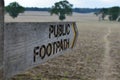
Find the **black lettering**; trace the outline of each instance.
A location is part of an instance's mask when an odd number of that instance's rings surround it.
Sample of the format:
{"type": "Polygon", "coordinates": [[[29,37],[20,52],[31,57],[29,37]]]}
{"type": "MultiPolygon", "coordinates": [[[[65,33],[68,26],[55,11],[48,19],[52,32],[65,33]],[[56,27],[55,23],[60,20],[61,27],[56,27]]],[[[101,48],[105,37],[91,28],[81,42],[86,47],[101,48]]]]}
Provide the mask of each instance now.
{"type": "Polygon", "coordinates": [[[46,54],[46,49],[45,45],[42,45],[40,49],[40,54],[38,55],[42,58],[40,59],[44,59],[46,54]]]}
{"type": "Polygon", "coordinates": [[[59,46],[59,42],[57,41],[58,42],[53,42],[53,54],[58,52],[59,46]]]}
{"type": "Polygon", "coordinates": [[[58,37],[58,25],[56,25],[54,29],[54,36],[57,37],[58,37]]]}
{"type": "Polygon", "coordinates": [[[49,43],[47,47],[47,55],[50,56],[52,52],[52,45],[49,43]]]}
{"type": "Polygon", "coordinates": [[[56,42],[53,42],[53,54],[55,54],[55,50],[56,42]]]}
{"type": "Polygon", "coordinates": [[[56,53],[58,52],[58,48],[60,52],[60,41],[57,41],[56,44],[56,53]]]}
{"type": "Polygon", "coordinates": [[[51,35],[54,31],[55,26],[54,25],[50,25],[49,30],[49,38],[51,38],[51,35]]]}
{"type": "Polygon", "coordinates": [[[62,38],[59,45],[60,45],[60,50],[59,51],[63,50],[64,48],[62,38]]]}
{"type": "Polygon", "coordinates": [[[66,29],[65,31],[66,27],[64,24],[63,29],[63,36],[66,35],[66,29]]]}
{"type": "Polygon", "coordinates": [[[36,55],[40,54],[39,53],[39,46],[38,46],[34,48],[33,52],[34,52],[33,59],[34,63],[36,60],[36,55]]]}
{"type": "Polygon", "coordinates": [[[67,35],[71,34],[70,33],[70,24],[67,24],[66,31],[67,35]]]}
{"type": "Polygon", "coordinates": [[[69,39],[64,39],[64,49],[65,49],[69,48],[69,39]]]}
{"type": "Polygon", "coordinates": [[[48,45],[46,46],[44,45],[35,47],[33,51],[34,52],[33,59],[34,63],[36,60],[36,56],[38,56],[42,59],[44,59],[47,54],[48,57],[52,55],[50,54],[54,54],[69,48],[70,46],[70,42],[69,41],[71,40],[67,39],[62,39],[60,40],[52,43],[48,43],[48,45]]]}
{"type": "Polygon", "coordinates": [[[62,29],[63,25],[59,25],[57,30],[58,34],[58,36],[59,38],[62,34],[62,29]]]}
{"type": "Polygon", "coordinates": [[[53,43],[54,47],[54,52],[57,53],[58,47],[58,46],[57,42],[55,42],[53,43]]]}
{"type": "Polygon", "coordinates": [[[50,39],[52,35],[52,33],[54,37],[58,37],[68,35],[70,34],[70,24],[64,24],[66,25],[62,24],[58,24],[60,25],[50,25],[49,30],[49,37],[50,39]]]}

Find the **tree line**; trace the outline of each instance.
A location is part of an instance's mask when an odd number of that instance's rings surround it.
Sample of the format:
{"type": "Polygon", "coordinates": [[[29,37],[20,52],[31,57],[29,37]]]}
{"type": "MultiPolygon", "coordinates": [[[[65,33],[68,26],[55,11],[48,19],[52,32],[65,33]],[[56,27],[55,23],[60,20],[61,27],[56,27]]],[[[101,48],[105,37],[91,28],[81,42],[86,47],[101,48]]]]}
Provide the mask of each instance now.
{"type": "Polygon", "coordinates": [[[94,8],[96,9],[86,8],[71,8],[74,6],[67,1],[68,0],[64,0],[62,1],[57,2],[50,8],[45,8],[31,7],[23,7],[19,4],[17,2],[13,2],[9,4],[9,5],[5,7],[5,13],[8,13],[11,17],[15,18],[20,14],[18,13],[23,13],[25,11],[47,11],[51,13],[51,15],[54,14],[58,15],[60,20],[64,20],[66,17],[64,16],[68,15],[72,15],[72,12],[85,13],[96,12],[100,10],[101,9],[94,8]]]}
{"type": "Polygon", "coordinates": [[[93,12],[97,15],[101,15],[102,20],[104,20],[105,16],[109,15],[109,20],[112,21],[116,20],[119,21],[120,19],[120,7],[117,6],[109,8],[101,8],[103,9],[97,8],[93,9],[89,8],[73,8],[73,5],[66,0],[62,0],[64,1],[60,1],[55,3],[54,4],[51,8],[36,8],[38,7],[25,8],[20,5],[16,2],[13,2],[9,4],[9,5],[5,7],[5,13],[9,13],[10,16],[14,18],[15,18],[20,14],[18,13],[23,13],[25,11],[48,11],[51,15],[54,14],[58,15],[60,20],[64,20],[65,19],[67,15],[71,16],[73,12],[84,13],[88,13],[93,12]]]}
{"type": "Polygon", "coordinates": [[[109,16],[109,20],[112,21],[116,21],[114,20],[119,21],[120,21],[120,7],[118,6],[114,6],[116,7],[104,8],[103,8],[99,11],[94,13],[97,15],[100,15],[101,13],[101,17],[103,21],[104,19],[107,15],[109,16]]]}
{"type": "MultiPolygon", "coordinates": [[[[72,10],[73,12],[82,13],[88,13],[97,12],[102,8],[73,8],[72,10]]],[[[32,7],[25,7],[25,11],[50,11],[51,8],[44,8],[32,7]]]]}

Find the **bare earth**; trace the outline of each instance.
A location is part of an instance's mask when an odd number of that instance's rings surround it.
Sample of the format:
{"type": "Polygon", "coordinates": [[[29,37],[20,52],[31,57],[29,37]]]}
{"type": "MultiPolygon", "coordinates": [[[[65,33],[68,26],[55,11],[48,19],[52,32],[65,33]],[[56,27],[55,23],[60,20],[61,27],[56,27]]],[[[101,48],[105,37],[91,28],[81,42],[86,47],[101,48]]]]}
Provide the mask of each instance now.
{"type": "MultiPolygon", "coordinates": [[[[22,74],[18,75],[11,79],[12,80],[120,80],[120,22],[112,22],[105,20],[107,21],[98,21],[98,18],[94,15],[92,13],[88,14],[82,14],[74,13],[73,16],[68,16],[66,20],[64,21],[74,21],[77,23],[79,34],[77,42],[75,49],[65,54],[50,60],[45,63],[41,64],[41,65],[34,68],[22,74]]],[[[59,21],[57,16],[56,15],[52,16],[50,16],[50,14],[46,12],[26,12],[22,14],[18,17],[19,18],[13,19],[9,16],[6,13],[5,20],[7,22],[50,22],[59,21]]]]}

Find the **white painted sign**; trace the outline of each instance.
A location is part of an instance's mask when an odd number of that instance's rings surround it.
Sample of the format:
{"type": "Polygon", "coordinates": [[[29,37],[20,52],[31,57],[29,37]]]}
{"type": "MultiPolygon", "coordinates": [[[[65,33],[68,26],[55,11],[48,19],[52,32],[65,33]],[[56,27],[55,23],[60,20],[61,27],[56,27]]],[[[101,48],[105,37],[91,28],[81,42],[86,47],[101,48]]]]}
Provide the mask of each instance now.
{"type": "Polygon", "coordinates": [[[40,63],[44,62],[49,59],[62,54],[66,51],[67,51],[73,48],[75,44],[77,35],[77,28],[75,22],[50,22],[46,23],[6,23],[4,30],[4,46],[5,64],[5,74],[6,78],[9,78],[14,75],[31,68],[40,64],[40,63]]]}

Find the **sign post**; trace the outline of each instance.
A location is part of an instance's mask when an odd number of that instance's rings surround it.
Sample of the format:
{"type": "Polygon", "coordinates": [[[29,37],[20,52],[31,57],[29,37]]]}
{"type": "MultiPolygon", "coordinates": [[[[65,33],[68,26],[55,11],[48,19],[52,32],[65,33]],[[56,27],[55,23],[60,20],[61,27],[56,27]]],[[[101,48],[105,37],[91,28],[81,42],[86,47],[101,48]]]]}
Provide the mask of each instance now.
{"type": "Polygon", "coordinates": [[[7,80],[13,76],[31,68],[40,64],[50,59],[63,54],[67,51],[70,50],[74,47],[76,40],[78,34],[76,24],[75,22],[46,22],[40,23],[36,22],[26,23],[5,23],[4,25],[4,0],[0,0],[0,80],[7,80]]]}
{"type": "Polygon", "coordinates": [[[4,59],[3,61],[4,53],[4,33],[3,35],[4,31],[3,33],[4,29],[4,0],[0,0],[0,80],[3,80],[3,65],[4,59]]]}

